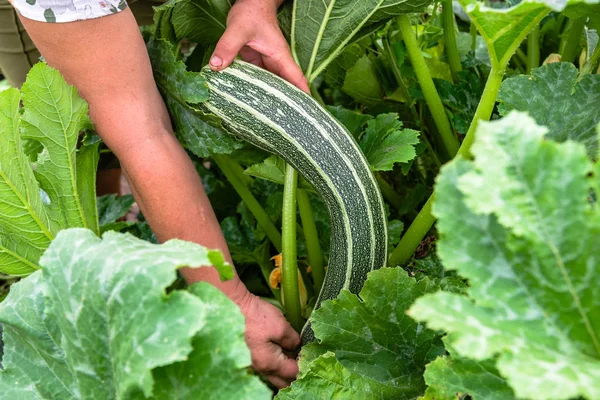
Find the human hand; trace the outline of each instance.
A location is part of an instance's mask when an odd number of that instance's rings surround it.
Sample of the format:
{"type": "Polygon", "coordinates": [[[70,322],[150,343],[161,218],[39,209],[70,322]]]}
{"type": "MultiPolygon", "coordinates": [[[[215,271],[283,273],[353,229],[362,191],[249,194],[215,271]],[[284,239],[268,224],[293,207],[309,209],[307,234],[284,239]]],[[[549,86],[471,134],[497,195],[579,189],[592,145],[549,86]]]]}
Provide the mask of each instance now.
{"type": "Polygon", "coordinates": [[[237,0],[230,10],[227,19],[227,29],[217,44],[210,61],[211,70],[221,70],[229,66],[238,54],[246,61],[275,73],[306,92],[310,93],[307,80],[301,70],[292,57],[289,47],[279,27],[277,19],[277,9],[283,0],[237,0]]]}
{"type": "Polygon", "coordinates": [[[289,385],[295,379],[298,372],[297,359],[288,356],[284,351],[291,352],[296,351],[300,344],[300,336],[287,321],[279,309],[249,293],[238,304],[246,318],[246,325],[245,338],[252,355],[252,367],[258,372],[266,377],[272,383],[279,388],[283,388],[289,385]]]}

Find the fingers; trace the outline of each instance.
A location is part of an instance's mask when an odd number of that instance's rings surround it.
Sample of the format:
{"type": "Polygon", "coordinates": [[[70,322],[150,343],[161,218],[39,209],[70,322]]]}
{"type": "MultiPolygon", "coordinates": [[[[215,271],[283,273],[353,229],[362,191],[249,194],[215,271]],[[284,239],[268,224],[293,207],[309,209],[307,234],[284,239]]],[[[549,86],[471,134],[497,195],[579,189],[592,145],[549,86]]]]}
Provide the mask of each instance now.
{"type": "Polygon", "coordinates": [[[279,389],[282,389],[290,385],[291,382],[289,382],[277,376],[273,375],[267,375],[266,378],[274,385],[279,389]]]}
{"type": "Polygon", "coordinates": [[[299,66],[295,62],[287,45],[280,48],[278,52],[271,56],[263,56],[263,62],[266,68],[304,91],[310,94],[310,91],[307,80],[299,66]]]}
{"type": "Polygon", "coordinates": [[[216,70],[222,70],[231,64],[240,51],[248,41],[250,32],[245,26],[235,24],[227,28],[217,44],[209,62],[211,69],[216,70]]]}
{"type": "Polygon", "coordinates": [[[287,350],[293,351],[299,347],[301,342],[300,335],[294,330],[290,324],[286,322],[280,325],[283,327],[279,335],[278,335],[272,340],[283,348],[287,350]]]}
{"type": "Polygon", "coordinates": [[[261,68],[264,68],[264,66],[261,54],[253,49],[247,46],[245,46],[241,49],[240,54],[242,58],[242,59],[255,65],[261,68]]]}

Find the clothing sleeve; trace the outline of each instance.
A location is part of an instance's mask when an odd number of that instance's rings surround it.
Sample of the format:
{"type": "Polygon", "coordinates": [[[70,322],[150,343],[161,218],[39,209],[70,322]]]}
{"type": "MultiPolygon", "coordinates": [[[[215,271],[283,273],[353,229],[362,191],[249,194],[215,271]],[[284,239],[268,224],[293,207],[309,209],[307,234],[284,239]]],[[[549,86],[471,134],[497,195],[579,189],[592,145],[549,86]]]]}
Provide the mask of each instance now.
{"type": "Polygon", "coordinates": [[[56,23],[60,23],[97,18],[117,13],[127,8],[127,4],[126,0],[12,0],[12,4],[15,8],[23,17],[37,21],[56,23]]]}

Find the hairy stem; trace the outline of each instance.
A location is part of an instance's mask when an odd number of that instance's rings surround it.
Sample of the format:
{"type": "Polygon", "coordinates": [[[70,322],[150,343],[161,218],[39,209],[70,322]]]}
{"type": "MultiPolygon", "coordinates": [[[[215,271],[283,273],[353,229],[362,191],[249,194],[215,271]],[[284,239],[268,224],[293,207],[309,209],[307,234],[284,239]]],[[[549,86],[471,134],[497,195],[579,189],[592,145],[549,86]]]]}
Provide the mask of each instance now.
{"type": "Polygon", "coordinates": [[[397,18],[399,28],[415,73],[429,109],[431,113],[436,126],[439,132],[442,146],[448,158],[452,158],[456,153],[459,147],[459,142],[452,129],[440,98],[432,79],[418,44],[408,16],[402,15],[397,18]]]}
{"type": "Polygon", "coordinates": [[[575,59],[580,50],[581,37],[583,33],[585,27],[586,17],[571,20],[569,33],[568,33],[564,47],[561,53],[561,62],[574,62],[575,59]]]}
{"type": "Polygon", "coordinates": [[[281,280],[283,304],[286,317],[290,323],[297,331],[301,330],[304,322],[302,318],[299,293],[296,239],[296,198],[298,174],[290,165],[286,165],[283,199],[282,222],[282,237],[283,241],[282,256],[282,278],[281,280]]]}
{"type": "Polygon", "coordinates": [[[297,189],[297,196],[298,206],[302,223],[304,234],[308,255],[308,263],[312,270],[312,275],[316,292],[320,292],[324,280],[325,274],[323,254],[320,244],[318,231],[314,219],[310,199],[307,192],[302,189],[297,189]]]}
{"type": "Polygon", "coordinates": [[[213,159],[224,174],[237,193],[253,215],[257,222],[263,229],[269,239],[278,251],[282,252],[282,240],[280,232],[274,224],[270,217],[254,196],[244,181],[248,178],[243,174],[243,168],[231,157],[227,155],[214,155],[213,159]]]}
{"type": "Polygon", "coordinates": [[[443,0],[442,9],[442,21],[444,33],[444,46],[454,82],[456,82],[458,78],[458,72],[462,70],[462,68],[456,40],[455,21],[454,13],[452,7],[452,0],[443,0]]]}
{"type": "Polygon", "coordinates": [[[540,63],[540,45],[539,47],[540,39],[540,35],[539,24],[529,33],[527,41],[527,73],[531,73],[531,69],[539,67],[540,63]]]}
{"type": "MultiPolygon", "coordinates": [[[[409,261],[420,243],[436,221],[431,212],[434,194],[433,193],[424,206],[409,227],[399,243],[390,256],[389,262],[389,266],[402,265],[409,261]]],[[[484,120],[489,120],[493,111],[498,93],[505,70],[505,68],[498,70],[493,66],[485,86],[483,94],[470,127],[457,154],[468,158],[475,136],[475,132],[479,121],[484,120]]]]}

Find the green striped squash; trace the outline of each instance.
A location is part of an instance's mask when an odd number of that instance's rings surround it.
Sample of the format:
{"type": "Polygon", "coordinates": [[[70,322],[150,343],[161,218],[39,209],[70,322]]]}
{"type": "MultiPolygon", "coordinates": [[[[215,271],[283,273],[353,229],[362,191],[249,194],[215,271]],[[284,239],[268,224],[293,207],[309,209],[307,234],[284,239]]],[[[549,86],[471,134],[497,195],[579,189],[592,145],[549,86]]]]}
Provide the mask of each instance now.
{"type": "MultiPolygon", "coordinates": [[[[204,110],[220,117],[225,128],[239,137],[269,152],[279,155],[309,181],[322,198],[329,209],[332,235],[329,264],[324,283],[315,306],[319,308],[322,301],[335,298],[343,288],[358,294],[369,272],[385,266],[387,257],[387,229],[383,201],[376,181],[365,158],[350,133],[310,96],[272,73],[248,63],[237,61],[219,73],[206,68],[203,72],[210,90],[210,100],[200,105],[204,110]]],[[[314,336],[308,323],[302,334],[304,342],[312,340],[314,336]]]]}

